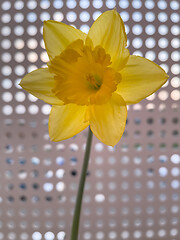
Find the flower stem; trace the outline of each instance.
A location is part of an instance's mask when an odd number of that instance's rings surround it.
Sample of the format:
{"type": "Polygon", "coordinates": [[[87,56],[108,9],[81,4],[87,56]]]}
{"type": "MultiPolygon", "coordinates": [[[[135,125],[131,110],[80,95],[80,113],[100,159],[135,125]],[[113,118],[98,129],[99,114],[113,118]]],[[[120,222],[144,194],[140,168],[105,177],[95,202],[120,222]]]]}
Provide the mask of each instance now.
{"type": "Polygon", "coordinates": [[[84,188],[87,172],[89,159],[91,147],[92,140],[93,134],[89,126],[89,130],[87,140],[86,148],[84,158],[81,175],[79,184],[78,193],[76,201],[75,209],[74,214],[72,227],[71,232],[71,236],[70,240],[78,240],[78,234],[80,217],[82,201],[84,188]]]}

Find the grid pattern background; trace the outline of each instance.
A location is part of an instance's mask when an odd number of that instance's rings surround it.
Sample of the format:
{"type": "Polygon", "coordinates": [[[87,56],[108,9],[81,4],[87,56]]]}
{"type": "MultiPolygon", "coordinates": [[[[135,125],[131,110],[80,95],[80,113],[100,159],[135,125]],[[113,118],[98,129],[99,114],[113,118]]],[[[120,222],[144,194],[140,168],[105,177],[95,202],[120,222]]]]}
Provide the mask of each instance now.
{"type": "Polygon", "coordinates": [[[179,34],[179,1],[151,0],[122,0],[118,1],[110,0],[105,1],[97,0],[92,1],[84,0],[77,1],[73,0],[62,1],[58,0],[29,0],[25,1],[15,0],[1,0],[0,7],[1,34],[0,43],[1,114],[0,135],[0,240],[42,240],[60,240],[69,239],[69,235],[87,133],[87,130],[68,140],[57,143],[50,142],[47,128],[50,106],[23,91],[18,84],[21,78],[27,73],[46,64],[48,59],[42,38],[42,26],[44,20],[52,19],[70,24],[87,33],[92,23],[102,12],[115,7],[124,20],[128,39],[128,46],[131,54],[143,56],[154,61],[163,67],[170,77],[168,82],[157,92],[141,102],[128,108],[128,119],[126,129],[121,140],[115,148],[105,146],[94,137],[91,157],[84,196],[79,240],[99,240],[104,239],[111,240],[148,240],[180,240],[180,127],[180,80],[178,76],[180,68],[178,64],[180,55],[179,50],[180,45],[179,34]]]}

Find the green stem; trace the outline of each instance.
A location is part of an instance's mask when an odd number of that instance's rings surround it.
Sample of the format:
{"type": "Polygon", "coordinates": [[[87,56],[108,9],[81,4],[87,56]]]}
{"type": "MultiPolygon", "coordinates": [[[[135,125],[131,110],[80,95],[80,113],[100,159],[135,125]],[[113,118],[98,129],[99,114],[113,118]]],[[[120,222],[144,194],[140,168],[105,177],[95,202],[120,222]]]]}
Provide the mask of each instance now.
{"type": "Polygon", "coordinates": [[[92,132],[89,126],[89,129],[87,141],[85,153],[84,158],[81,175],[79,184],[78,193],[76,201],[75,209],[74,214],[72,227],[71,232],[71,236],[70,240],[78,240],[78,235],[79,225],[81,209],[83,194],[84,188],[87,172],[89,159],[91,147],[92,140],[92,136],[93,136],[92,132]]]}

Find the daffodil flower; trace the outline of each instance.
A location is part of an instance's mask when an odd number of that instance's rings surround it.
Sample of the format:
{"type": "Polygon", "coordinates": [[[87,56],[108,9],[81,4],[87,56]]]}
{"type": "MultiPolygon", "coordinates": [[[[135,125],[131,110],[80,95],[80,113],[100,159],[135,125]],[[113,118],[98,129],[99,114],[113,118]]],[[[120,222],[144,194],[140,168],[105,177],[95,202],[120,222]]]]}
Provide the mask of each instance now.
{"type": "Polygon", "coordinates": [[[111,10],[102,14],[94,23],[87,34],[63,23],[49,20],[44,22],[43,35],[47,52],[50,60],[47,68],[40,68],[26,75],[20,83],[21,87],[38,98],[52,105],[49,121],[49,133],[51,141],[60,141],[71,137],[77,134],[89,126],[96,137],[105,144],[113,146],[117,144],[121,137],[125,129],[127,114],[127,105],[137,103],[157,90],[167,81],[168,77],[164,70],[156,64],[142,57],[130,55],[127,47],[127,38],[123,22],[120,16],[116,10],[111,10]]]}

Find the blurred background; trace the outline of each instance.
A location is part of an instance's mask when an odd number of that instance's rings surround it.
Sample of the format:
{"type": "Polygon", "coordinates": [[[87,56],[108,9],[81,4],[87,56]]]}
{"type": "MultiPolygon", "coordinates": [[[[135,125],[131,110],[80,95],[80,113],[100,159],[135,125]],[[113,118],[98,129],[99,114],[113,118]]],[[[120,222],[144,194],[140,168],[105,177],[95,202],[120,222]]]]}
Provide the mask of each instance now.
{"type": "Polygon", "coordinates": [[[84,152],[87,134],[87,130],[68,140],[56,143],[50,142],[48,132],[48,117],[51,106],[37,99],[20,88],[18,84],[23,76],[35,69],[46,66],[48,59],[44,46],[42,35],[43,21],[50,19],[63,22],[78,28],[87,33],[92,23],[102,12],[116,7],[124,22],[128,39],[128,46],[131,54],[143,56],[159,64],[170,76],[169,80],[160,90],[139,103],[128,107],[127,125],[123,137],[116,147],[112,148],[102,144],[94,136],[91,158],[84,195],[80,227],[80,235],[79,240],[133,240],[137,239],[144,240],[180,240],[180,108],[179,49],[180,45],[179,32],[179,0],[161,0],[122,0],[118,1],[112,0],[82,0],[78,1],[72,0],[63,1],[59,0],[1,0],[0,5],[1,36],[0,41],[0,89],[1,93],[0,140],[0,240],[61,240],[68,239],[71,226],[73,211],[84,152]]]}

